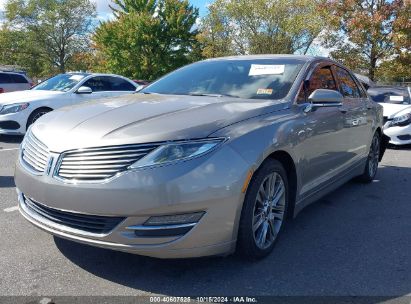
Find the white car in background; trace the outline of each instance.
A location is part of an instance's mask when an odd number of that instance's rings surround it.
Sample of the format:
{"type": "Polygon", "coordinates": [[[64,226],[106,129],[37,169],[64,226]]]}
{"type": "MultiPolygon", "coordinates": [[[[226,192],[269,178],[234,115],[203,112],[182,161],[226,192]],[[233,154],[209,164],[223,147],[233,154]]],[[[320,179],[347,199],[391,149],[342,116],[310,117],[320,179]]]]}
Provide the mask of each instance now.
{"type": "Polygon", "coordinates": [[[385,124],[384,125],[384,134],[390,137],[390,144],[399,145],[411,144],[411,91],[410,87],[382,86],[377,86],[375,87],[370,87],[367,92],[374,101],[377,102],[383,106],[383,112],[385,124]]]}
{"type": "Polygon", "coordinates": [[[0,134],[20,135],[24,134],[30,125],[43,115],[55,109],[67,106],[86,102],[92,100],[128,94],[137,91],[138,85],[131,80],[121,76],[108,74],[70,73],[60,74],[45,81],[30,90],[0,94],[0,134]]]}

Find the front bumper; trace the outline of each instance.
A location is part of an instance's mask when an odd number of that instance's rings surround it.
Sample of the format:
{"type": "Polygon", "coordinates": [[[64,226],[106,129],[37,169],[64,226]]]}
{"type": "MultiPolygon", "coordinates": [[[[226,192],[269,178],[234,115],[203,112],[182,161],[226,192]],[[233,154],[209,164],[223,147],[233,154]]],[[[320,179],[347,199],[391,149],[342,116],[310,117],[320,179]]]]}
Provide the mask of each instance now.
{"type": "Polygon", "coordinates": [[[398,126],[394,127],[384,128],[384,133],[388,136],[390,137],[390,144],[398,145],[402,145],[411,144],[411,124],[403,127],[398,126]]]}
{"type": "Polygon", "coordinates": [[[0,134],[11,135],[24,135],[26,131],[26,126],[28,117],[28,113],[25,113],[25,111],[21,111],[21,112],[11,114],[1,115],[0,116],[0,134]]]}
{"type": "Polygon", "coordinates": [[[135,171],[128,171],[114,179],[104,183],[68,184],[47,175],[39,176],[32,175],[18,161],[16,165],[15,180],[18,191],[20,211],[24,217],[36,226],[52,234],[75,241],[95,246],[161,258],[181,258],[228,254],[234,250],[238,226],[244,195],[241,190],[250,166],[234,151],[227,144],[206,156],[173,165],[135,171]],[[89,233],[52,222],[27,207],[25,197],[55,210],[77,214],[118,217],[125,218],[109,232],[101,234],[89,233]],[[135,226],[140,227],[152,216],[170,215],[200,212],[205,212],[202,218],[186,233],[177,235],[159,236],[137,236],[129,227],[135,226]]]}

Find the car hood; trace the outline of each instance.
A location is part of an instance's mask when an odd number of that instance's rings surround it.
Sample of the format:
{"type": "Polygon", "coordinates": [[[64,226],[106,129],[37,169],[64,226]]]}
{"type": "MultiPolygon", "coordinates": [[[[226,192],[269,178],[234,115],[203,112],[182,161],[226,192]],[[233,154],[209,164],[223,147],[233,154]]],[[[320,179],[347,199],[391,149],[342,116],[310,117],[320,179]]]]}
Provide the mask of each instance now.
{"type": "Polygon", "coordinates": [[[208,136],[215,131],[233,123],[269,112],[280,110],[289,106],[285,101],[253,100],[247,100],[225,97],[209,97],[170,95],[155,95],[134,94],[115,98],[91,102],[78,106],[65,107],[44,116],[37,121],[32,128],[33,134],[53,151],[58,153],[69,150],[89,147],[141,143],[147,143],[186,139],[203,138],[208,136]]]}
{"type": "Polygon", "coordinates": [[[64,92],[55,91],[35,90],[24,90],[26,91],[22,91],[12,92],[0,94],[0,106],[3,105],[18,103],[30,102],[55,96],[58,95],[64,94],[64,92]]]}
{"type": "Polygon", "coordinates": [[[382,107],[383,105],[383,115],[389,119],[393,118],[394,117],[401,112],[408,109],[409,110],[411,111],[411,105],[397,104],[383,103],[379,103],[382,107]]]}

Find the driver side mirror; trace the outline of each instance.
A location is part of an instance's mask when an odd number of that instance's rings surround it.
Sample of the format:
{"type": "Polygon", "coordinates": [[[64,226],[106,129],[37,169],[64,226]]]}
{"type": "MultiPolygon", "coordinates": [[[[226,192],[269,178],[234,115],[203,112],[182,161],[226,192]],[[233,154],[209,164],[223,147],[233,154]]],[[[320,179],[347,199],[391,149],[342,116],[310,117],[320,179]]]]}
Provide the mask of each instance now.
{"type": "Polygon", "coordinates": [[[311,94],[308,98],[308,102],[309,100],[310,104],[306,110],[306,112],[314,110],[317,108],[324,107],[338,107],[342,106],[344,98],[340,92],[334,90],[324,89],[318,89],[311,93],[311,94]]]}
{"type": "Polygon", "coordinates": [[[86,86],[82,86],[75,92],[78,94],[91,94],[93,92],[91,88],[86,86]]]}

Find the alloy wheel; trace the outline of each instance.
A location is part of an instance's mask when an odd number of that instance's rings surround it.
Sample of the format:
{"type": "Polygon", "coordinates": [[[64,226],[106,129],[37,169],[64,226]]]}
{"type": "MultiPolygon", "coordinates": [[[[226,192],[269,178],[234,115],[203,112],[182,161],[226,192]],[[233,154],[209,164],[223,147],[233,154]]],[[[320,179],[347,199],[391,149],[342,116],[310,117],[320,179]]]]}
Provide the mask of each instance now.
{"type": "Polygon", "coordinates": [[[374,177],[376,173],[378,166],[380,151],[380,145],[379,138],[378,136],[374,136],[370,149],[370,150],[368,158],[368,168],[370,177],[374,177]]]}
{"type": "Polygon", "coordinates": [[[40,117],[48,113],[45,111],[44,112],[40,112],[36,113],[37,114],[33,116],[32,123],[36,122],[40,117]]]}
{"type": "Polygon", "coordinates": [[[261,249],[265,249],[271,246],[274,242],[278,234],[284,220],[285,212],[285,184],[280,174],[273,172],[264,179],[259,188],[255,201],[252,225],[254,238],[256,245],[261,249]]]}

